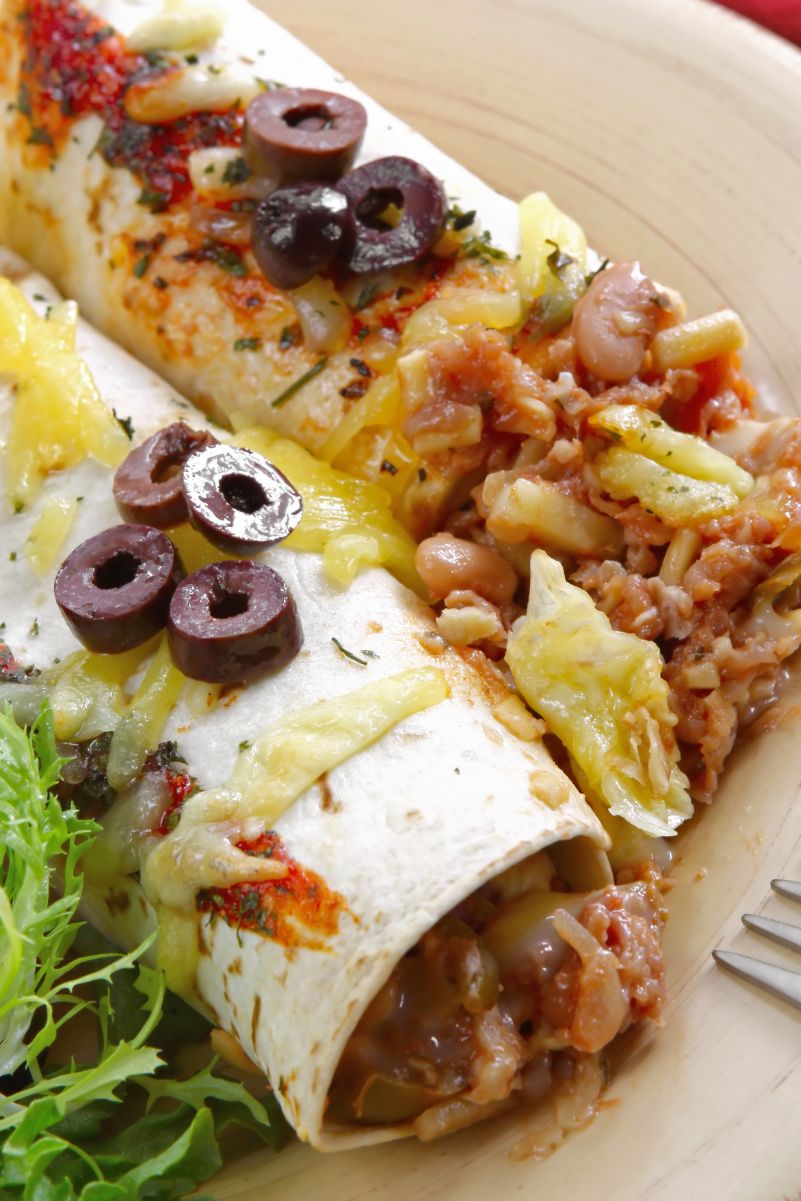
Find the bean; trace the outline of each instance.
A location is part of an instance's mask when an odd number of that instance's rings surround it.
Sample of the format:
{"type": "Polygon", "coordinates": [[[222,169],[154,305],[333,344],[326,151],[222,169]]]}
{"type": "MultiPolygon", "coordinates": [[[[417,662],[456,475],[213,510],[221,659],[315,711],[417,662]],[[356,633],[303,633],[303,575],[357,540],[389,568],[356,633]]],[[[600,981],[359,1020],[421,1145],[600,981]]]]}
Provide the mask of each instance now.
{"type": "Polygon", "coordinates": [[[660,311],[657,288],[642,272],[638,262],[618,264],[603,271],[595,277],[586,293],[577,303],[574,310],[573,331],[578,358],[592,374],[611,383],[628,382],[641,369],[647,345],[656,329],[660,311]]]}
{"type": "Polygon", "coordinates": [[[416,554],[416,566],[419,575],[432,597],[439,600],[456,590],[471,590],[498,606],[511,600],[517,587],[517,576],[513,568],[492,548],[460,539],[445,533],[439,533],[421,542],[416,554]]]}

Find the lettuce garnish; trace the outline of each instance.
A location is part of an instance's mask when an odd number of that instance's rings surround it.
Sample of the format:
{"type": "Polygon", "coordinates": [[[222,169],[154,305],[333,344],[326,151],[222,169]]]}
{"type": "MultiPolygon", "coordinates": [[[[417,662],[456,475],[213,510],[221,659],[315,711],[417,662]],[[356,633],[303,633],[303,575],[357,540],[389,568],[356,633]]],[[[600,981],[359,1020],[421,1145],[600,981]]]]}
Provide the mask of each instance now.
{"type": "Polygon", "coordinates": [[[165,1201],[189,1194],[222,1165],[218,1136],[232,1123],[254,1131],[273,1148],[282,1140],[286,1128],[271,1094],[257,1101],[239,1082],[216,1074],[211,1064],[189,1079],[175,1079],[167,1065],[178,1031],[196,1042],[208,1034],[208,1026],[175,998],[165,995],[163,975],[140,962],[150,942],[121,955],[76,919],[82,888],[80,861],[96,837],[98,826],[61,807],[53,791],[61,768],[48,707],[29,731],[17,725],[8,707],[0,715],[0,1199],[8,1201],[165,1201]],[[63,1045],[81,1046],[65,1067],[63,1045]],[[88,1049],[73,1038],[77,1029],[88,1049]]]}

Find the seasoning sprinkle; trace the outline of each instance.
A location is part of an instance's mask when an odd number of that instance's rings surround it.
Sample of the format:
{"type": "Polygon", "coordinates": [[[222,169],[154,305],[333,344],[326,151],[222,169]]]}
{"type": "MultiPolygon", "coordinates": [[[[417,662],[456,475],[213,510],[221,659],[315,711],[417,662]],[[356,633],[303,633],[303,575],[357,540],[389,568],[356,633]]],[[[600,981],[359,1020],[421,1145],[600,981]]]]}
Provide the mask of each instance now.
{"type": "Polygon", "coordinates": [[[248,180],[253,173],[243,158],[236,158],[227,163],[222,176],[222,182],[227,185],[234,186],[241,184],[248,180]]]}
{"type": "Polygon", "coordinates": [[[327,356],[323,356],[310,368],[302,375],[294,381],[276,398],[271,403],[271,407],[276,408],[281,406],[289,400],[298,391],[321,371],[326,365],[328,360],[327,356]]]}
{"type": "Polygon", "coordinates": [[[125,433],[129,440],[133,440],[134,432],[133,422],[130,416],[124,418],[119,416],[114,408],[112,408],[113,415],[125,433]]]}
{"type": "Polygon", "coordinates": [[[286,350],[297,344],[300,340],[301,332],[298,324],[284,327],[281,332],[279,342],[279,349],[286,350]]]}
{"type": "Polygon", "coordinates": [[[240,278],[246,276],[247,272],[246,264],[240,255],[232,249],[211,241],[206,244],[207,255],[216,265],[226,272],[240,278]]]}
{"type": "Polygon", "coordinates": [[[367,666],[367,660],[361,658],[343,646],[335,636],[331,640],[338,651],[345,657],[361,666],[367,666]]]}
{"type": "Polygon", "coordinates": [[[362,287],[353,309],[354,313],[360,311],[372,303],[376,296],[378,291],[378,286],[376,282],[369,282],[362,287]]]}

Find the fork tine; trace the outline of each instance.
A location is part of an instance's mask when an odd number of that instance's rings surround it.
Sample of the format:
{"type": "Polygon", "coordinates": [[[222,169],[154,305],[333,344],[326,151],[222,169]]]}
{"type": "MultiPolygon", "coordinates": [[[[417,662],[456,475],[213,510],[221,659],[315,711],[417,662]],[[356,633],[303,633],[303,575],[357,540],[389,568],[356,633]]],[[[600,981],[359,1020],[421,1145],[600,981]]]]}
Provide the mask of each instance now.
{"type": "Polygon", "coordinates": [[[780,944],[801,952],[801,929],[789,923],[753,914],[744,914],[741,919],[746,927],[780,944]]]}
{"type": "Polygon", "coordinates": [[[801,974],[783,967],[770,964],[742,954],[718,950],[713,950],[713,956],[718,964],[739,976],[755,984],[778,997],[801,1009],[801,974]]]}
{"type": "Polygon", "coordinates": [[[795,881],[784,879],[775,879],[771,881],[771,887],[779,894],[789,899],[796,901],[801,902],[801,883],[795,881]]]}

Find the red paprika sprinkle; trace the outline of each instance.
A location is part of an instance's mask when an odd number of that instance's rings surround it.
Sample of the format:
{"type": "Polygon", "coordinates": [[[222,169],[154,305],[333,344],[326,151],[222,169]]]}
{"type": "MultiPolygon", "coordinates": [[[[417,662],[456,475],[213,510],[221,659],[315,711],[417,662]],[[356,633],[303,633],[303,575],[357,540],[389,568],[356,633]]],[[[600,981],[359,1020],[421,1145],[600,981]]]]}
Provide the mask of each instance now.
{"type": "Polygon", "coordinates": [[[160,56],[127,53],[123,38],[75,0],[30,0],[19,13],[27,51],[16,109],[32,123],[30,141],[58,149],[75,119],[94,113],[106,123],[97,148],[111,167],[127,167],[143,181],[140,203],[160,212],[192,191],[187,162],[192,151],[206,147],[240,144],[243,115],[238,109],[225,113],[195,113],[161,125],[150,125],[130,120],[124,106],[125,91],[133,81],[158,76],[174,68],[160,56]]]}
{"type": "Polygon", "coordinates": [[[289,856],[278,834],[270,831],[254,841],[239,841],[237,847],[251,855],[276,859],[287,865],[287,875],[276,880],[240,884],[224,889],[204,889],[197,894],[197,911],[219,917],[235,928],[255,931],[285,946],[301,946],[318,950],[325,949],[325,942],[338,931],[340,913],[348,907],[342,896],[329,888],[320,876],[299,864],[289,856]]]}
{"type": "Polygon", "coordinates": [[[153,831],[154,835],[165,836],[174,829],[186,798],[195,790],[196,785],[192,778],[185,773],[166,770],[164,777],[170,796],[170,800],[153,831]]]}

